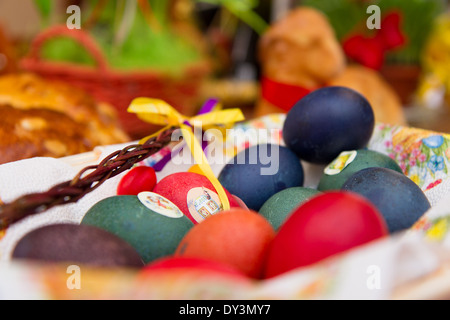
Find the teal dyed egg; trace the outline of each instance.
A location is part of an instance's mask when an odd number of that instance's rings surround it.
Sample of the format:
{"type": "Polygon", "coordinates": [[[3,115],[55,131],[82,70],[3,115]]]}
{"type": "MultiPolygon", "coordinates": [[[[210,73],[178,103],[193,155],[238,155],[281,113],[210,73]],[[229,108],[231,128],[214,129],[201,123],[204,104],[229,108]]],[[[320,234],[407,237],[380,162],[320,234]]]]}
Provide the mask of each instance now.
{"type": "Polygon", "coordinates": [[[179,243],[183,237],[191,228],[194,224],[171,202],[165,198],[153,192],[142,192],[136,196],[132,195],[116,196],[110,197],[102,200],[93,205],[84,216],[81,223],[98,227],[108,231],[123,239],[136,249],[146,264],[158,258],[174,253],[179,243]]]}
{"type": "Polygon", "coordinates": [[[403,174],[402,170],[396,161],[383,153],[367,149],[356,150],[343,152],[325,168],[318,185],[317,189],[321,191],[339,190],[351,175],[360,170],[371,167],[381,167],[391,169],[400,173],[403,174]]]}
{"type": "Polygon", "coordinates": [[[259,211],[259,213],[267,219],[276,231],[282,225],[292,211],[296,208],[301,204],[309,199],[314,196],[320,193],[318,190],[310,188],[304,187],[292,187],[283,190],[275,194],[268,199],[263,205],[259,211]]]}

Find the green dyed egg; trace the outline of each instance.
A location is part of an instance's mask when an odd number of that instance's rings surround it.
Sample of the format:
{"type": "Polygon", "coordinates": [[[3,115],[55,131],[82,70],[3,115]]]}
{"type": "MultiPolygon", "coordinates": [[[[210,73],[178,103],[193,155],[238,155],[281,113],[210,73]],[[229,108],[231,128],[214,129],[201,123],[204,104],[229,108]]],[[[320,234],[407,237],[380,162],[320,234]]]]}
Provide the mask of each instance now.
{"type": "Polygon", "coordinates": [[[317,188],[319,191],[338,190],[340,189],[350,176],[360,170],[371,167],[379,167],[391,169],[403,174],[402,170],[395,160],[384,154],[373,150],[363,149],[348,151],[343,152],[325,168],[320,180],[317,188]]]}
{"type": "Polygon", "coordinates": [[[312,197],[320,193],[320,192],[315,189],[304,187],[292,187],[283,190],[275,194],[268,199],[263,205],[259,211],[259,213],[267,219],[276,230],[280,227],[287,218],[290,213],[298,206],[312,197]]]}
{"type": "Polygon", "coordinates": [[[140,255],[146,264],[158,258],[169,255],[174,253],[179,243],[184,236],[191,228],[194,224],[171,202],[165,198],[153,192],[142,192],[136,196],[132,195],[114,196],[104,199],[98,202],[90,208],[83,218],[81,223],[96,226],[112,233],[123,239],[133,246],[140,255]]]}

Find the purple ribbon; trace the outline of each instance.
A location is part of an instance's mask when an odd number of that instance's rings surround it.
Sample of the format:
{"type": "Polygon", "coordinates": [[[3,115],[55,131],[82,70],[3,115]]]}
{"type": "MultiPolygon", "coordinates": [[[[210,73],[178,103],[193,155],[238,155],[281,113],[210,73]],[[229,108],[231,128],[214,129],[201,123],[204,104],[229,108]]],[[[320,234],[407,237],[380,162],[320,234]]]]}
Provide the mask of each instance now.
{"type": "MultiPolygon", "coordinates": [[[[208,113],[212,111],[216,106],[218,102],[218,100],[214,98],[209,98],[203,105],[200,109],[197,115],[208,113]]],[[[172,158],[172,152],[171,152],[166,155],[160,160],[152,166],[155,171],[158,172],[162,171],[165,166],[172,158]]],[[[208,144],[208,142],[202,140],[202,150],[204,151],[208,144]]],[[[187,120],[183,123],[192,127],[192,126],[187,120]]],[[[179,152],[181,149],[177,151],[179,152]]]]}
{"type": "Polygon", "coordinates": [[[197,115],[208,113],[212,111],[216,106],[218,103],[218,99],[212,98],[211,98],[207,100],[201,108],[197,115]]]}

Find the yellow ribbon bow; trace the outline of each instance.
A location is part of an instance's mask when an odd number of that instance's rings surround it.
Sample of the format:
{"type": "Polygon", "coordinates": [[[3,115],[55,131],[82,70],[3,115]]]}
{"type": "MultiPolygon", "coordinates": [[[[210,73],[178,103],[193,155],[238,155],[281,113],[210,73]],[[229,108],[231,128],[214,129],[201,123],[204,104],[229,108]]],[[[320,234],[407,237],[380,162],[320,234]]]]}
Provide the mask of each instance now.
{"type": "Polygon", "coordinates": [[[151,98],[136,98],[131,103],[127,110],[128,112],[135,113],[141,120],[158,125],[164,125],[165,127],[156,133],[142,139],[141,142],[145,141],[156,134],[173,126],[179,127],[182,135],[195,161],[203,173],[214,186],[222,203],[224,210],[230,210],[230,205],[224,189],[214,174],[211,168],[200,144],[195,137],[191,127],[201,126],[204,128],[220,126],[228,126],[245,119],[241,110],[237,108],[232,109],[220,110],[215,109],[209,112],[191,117],[187,117],[181,114],[169,104],[162,100],[151,98]]]}

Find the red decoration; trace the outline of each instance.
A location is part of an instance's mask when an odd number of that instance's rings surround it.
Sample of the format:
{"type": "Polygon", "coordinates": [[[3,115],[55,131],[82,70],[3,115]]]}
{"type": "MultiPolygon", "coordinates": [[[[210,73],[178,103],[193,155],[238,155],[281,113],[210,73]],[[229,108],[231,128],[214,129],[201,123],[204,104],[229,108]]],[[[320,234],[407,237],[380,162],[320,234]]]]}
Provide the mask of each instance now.
{"type": "Polygon", "coordinates": [[[402,32],[400,27],[402,16],[401,18],[401,13],[397,12],[392,12],[385,16],[381,23],[381,28],[374,37],[383,45],[385,50],[389,50],[394,49],[400,47],[406,43],[406,36],[402,32]]]}
{"type": "Polygon", "coordinates": [[[307,88],[295,85],[288,84],[275,81],[270,79],[264,76],[261,81],[261,92],[263,99],[276,106],[286,111],[290,110],[294,104],[306,95],[313,91],[316,88],[307,88]]]}
{"type": "Polygon", "coordinates": [[[433,188],[441,183],[442,183],[442,179],[439,179],[431,183],[427,186],[425,190],[426,190],[426,191],[431,189],[433,188]]]}
{"type": "Polygon", "coordinates": [[[361,35],[355,35],[348,38],[343,44],[343,48],[347,56],[351,58],[361,64],[367,67],[377,70],[381,68],[384,62],[384,46],[377,37],[373,38],[367,38],[361,35]]]}
{"type": "Polygon", "coordinates": [[[374,35],[370,36],[367,36],[363,34],[354,34],[346,38],[343,42],[343,47],[344,51],[348,57],[365,66],[377,70],[379,70],[383,65],[387,51],[402,47],[406,42],[406,37],[400,27],[402,17],[400,12],[393,11],[386,15],[381,22],[381,28],[376,31],[374,35]]]}

